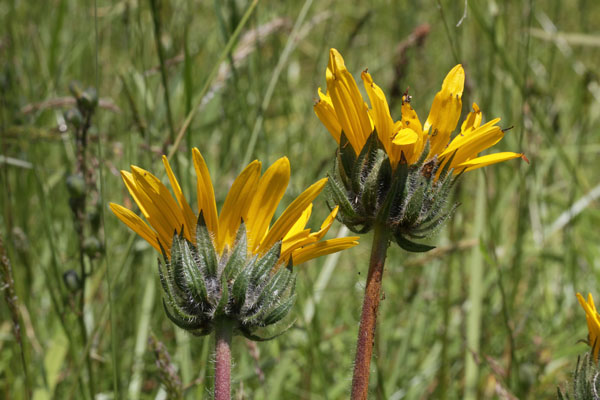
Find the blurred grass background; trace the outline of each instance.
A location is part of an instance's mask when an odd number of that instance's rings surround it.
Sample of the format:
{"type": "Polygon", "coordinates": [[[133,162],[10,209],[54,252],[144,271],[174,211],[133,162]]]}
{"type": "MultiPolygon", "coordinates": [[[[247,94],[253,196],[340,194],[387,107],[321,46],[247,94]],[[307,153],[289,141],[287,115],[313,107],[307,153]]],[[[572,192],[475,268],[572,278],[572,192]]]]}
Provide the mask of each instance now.
{"type": "MultiPolygon", "coordinates": [[[[163,314],[154,251],[106,211],[108,201],[132,205],[117,172],[133,163],[164,177],[160,155],[174,150],[173,164],[191,204],[195,204],[191,147],[198,146],[210,167],[218,202],[222,202],[231,182],[249,160],[259,158],[266,166],[285,154],[291,159],[292,177],[283,205],[331,169],[336,144],[311,110],[319,86],[323,87],[329,47],[339,48],[356,79],[366,67],[390,99],[394,118],[400,119],[400,96],[408,87],[422,122],[446,72],[459,61],[465,67],[467,79],[462,115],[477,101],[487,119],[500,116],[504,127],[514,126],[494,151],[523,151],[532,163],[513,161],[468,174],[461,180],[454,199],[462,204],[442,234],[428,241],[440,247],[427,255],[407,255],[394,246],[389,251],[371,382],[372,399],[551,398],[570,375],[579,354],[587,352],[585,315],[575,299],[575,291],[598,293],[599,194],[600,60],[600,4],[591,0],[368,2],[317,1],[277,2],[158,0],[73,2],[65,0],[37,2],[5,0],[0,3],[0,221],[0,232],[14,275],[22,344],[17,343],[10,310],[4,298],[0,310],[0,398],[11,399],[89,398],[91,386],[97,398],[159,399],[166,396],[148,339],[151,331],[167,347],[189,398],[210,398],[213,342],[208,338],[194,338],[176,329],[163,314]],[[74,80],[97,89],[101,100],[90,129],[87,161],[95,172],[102,229],[93,234],[105,245],[105,255],[85,262],[88,270],[84,315],[78,315],[77,294],[68,290],[61,275],[70,270],[79,271],[79,249],[65,178],[77,169],[73,132],[62,115],[74,105],[68,86],[74,80]],[[85,322],[88,340],[82,339],[77,320],[85,322]],[[184,133],[175,152],[173,143],[179,131],[184,133]]],[[[255,344],[234,338],[234,399],[343,399],[349,396],[353,355],[371,236],[365,235],[360,245],[336,257],[313,261],[299,267],[294,328],[274,341],[255,344]]],[[[314,222],[327,214],[323,195],[316,202],[314,222]]]]}

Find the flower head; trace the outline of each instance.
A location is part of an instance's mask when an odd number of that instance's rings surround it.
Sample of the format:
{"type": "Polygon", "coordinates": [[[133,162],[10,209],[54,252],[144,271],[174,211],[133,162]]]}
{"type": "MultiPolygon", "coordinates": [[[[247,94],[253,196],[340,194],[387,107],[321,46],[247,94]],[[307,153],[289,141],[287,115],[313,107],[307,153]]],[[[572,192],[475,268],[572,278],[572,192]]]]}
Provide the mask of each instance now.
{"type": "Polygon", "coordinates": [[[600,343],[599,339],[600,335],[600,315],[597,311],[594,302],[591,292],[590,294],[589,292],[587,302],[580,293],[576,294],[579,302],[585,311],[586,315],[586,319],[588,327],[588,344],[592,347],[594,356],[594,360],[598,361],[598,357],[600,349],[600,343]]]}
{"type": "Polygon", "coordinates": [[[497,124],[501,118],[494,119],[481,126],[482,116],[479,107],[474,102],[473,109],[461,126],[460,132],[451,140],[451,134],[456,128],[460,118],[465,77],[464,70],[460,64],[451,69],[442,83],[442,88],[436,95],[425,123],[421,124],[418,116],[410,104],[410,98],[407,94],[403,98],[400,121],[393,121],[385,95],[366,70],[362,72],[361,77],[372,107],[367,106],[351,74],[346,68],[341,54],[335,49],[331,49],[329,62],[326,73],[328,92],[324,94],[319,88],[319,98],[314,107],[316,114],[339,144],[342,131],[358,156],[374,129],[389,158],[394,169],[402,159],[409,165],[416,164],[429,141],[429,148],[425,162],[435,159],[437,164],[451,163],[448,167],[459,172],[468,171],[488,165],[523,156],[522,154],[509,152],[477,157],[480,152],[493,146],[503,138],[504,132],[497,124]]]}
{"type": "Polygon", "coordinates": [[[461,113],[465,74],[461,65],[455,66],[444,79],[441,90],[436,94],[427,119],[423,125],[410,103],[410,96],[404,94],[401,110],[401,119],[394,122],[384,93],[365,69],[361,76],[370,104],[370,109],[363,98],[340,53],[335,49],[331,49],[326,74],[327,92],[318,91],[319,99],[314,106],[315,112],[339,145],[334,174],[330,181],[333,203],[340,206],[340,219],[355,232],[367,232],[377,220],[386,222],[395,233],[396,240],[403,247],[410,250],[426,250],[433,247],[413,244],[407,238],[422,238],[438,227],[451,212],[445,212],[446,201],[454,178],[464,172],[503,161],[524,156],[518,153],[508,152],[479,156],[479,153],[491,147],[501,140],[505,133],[498,125],[499,117],[482,125],[482,115],[478,106],[473,103],[473,110],[462,123],[459,133],[451,139],[452,132],[456,129],[461,113]]]}
{"type": "Polygon", "coordinates": [[[197,179],[197,215],[188,204],[165,156],[163,162],[173,193],[154,175],[136,166],[131,166],[131,172],[121,171],[123,181],[148,224],[130,210],[113,202],[109,206],[119,219],[164,255],[164,265],[160,264],[159,271],[164,291],[166,314],[179,326],[200,335],[212,332],[214,318],[227,318],[237,321],[239,331],[248,336],[254,328],[278,322],[285,316],[293,303],[293,279],[291,267],[316,257],[346,249],[357,244],[356,237],[322,240],[335,219],[337,208],[332,211],[315,233],[306,228],[312,209],[312,202],[325,186],[327,179],[322,179],[310,186],[289,205],[274,224],[269,225],[284,194],[290,177],[290,164],[286,157],[279,159],[262,174],[260,161],[251,162],[234,181],[219,214],[207,165],[197,148],[192,150],[197,179]]]}

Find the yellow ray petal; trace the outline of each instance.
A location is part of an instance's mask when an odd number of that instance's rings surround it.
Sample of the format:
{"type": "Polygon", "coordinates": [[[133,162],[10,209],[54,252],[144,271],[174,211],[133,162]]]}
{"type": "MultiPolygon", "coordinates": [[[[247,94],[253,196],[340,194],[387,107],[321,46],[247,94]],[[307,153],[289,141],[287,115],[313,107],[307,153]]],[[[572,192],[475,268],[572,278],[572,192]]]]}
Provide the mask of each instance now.
{"type": "Polygon", "coordinates": [[[416,132],[410,128],[403,128],[398,131],[395,136],[393,140],[393,144],[400,146],[413,144],[417,142],[418,136],[416,132]]]}
{"type": "Polygon", "coordinates": [[[423,134],[423,130],[422,125],[420,121],[416,112],[405,98],[407,96],[403,96],[402,106],[401,110],[402,116],[401,123],[404,128],[409,128],[416,132],[419,136],[423,134]]]}
{"type": "Polygon", "coordinates": [[[423,130],[428,131],[431,127],[430,138],[431,145],[430,158],[437,154],[441,153],[447,145],[450,137],[451,132],[455,129],[459,119],[462,105],[461,98],[463,92],[465,75],[462,66],[459,64],[452,69],[443,81],[442,88],[436,95],[432,104],[429,115],[424,125],[423,130]]]}
{"type": "Polygon", "coordinates": [[[247,215],[247,211],[251,201],[257,189],[257,185],[261,170],[261,163],[255,160],[246,167],[234,181],[229,191],[220,213],[219,219],[220,235],[218,242],[217,251],[221,254],[225,246],[231,246],[236,236],[242,216],[247,215]]]}
{"type": "Polygon", "coordinates": [[[481,123],[482,119],[482,114],[477,104],[473,102],[472,108],[473,106],[473,111],[469,113],[467,117],[461,126],[461,132],[460,134],[464,136],[467,135],[475,129],[479,127],[481,123]]]}
{"type": "Polygon", "coordinates": [[[165,220],[165,224],[164,228],[173,235],[174,231],[179,232],[184,226],[184,234],[187,239],[191,241],[192,239],[189,226],[185,226],[185,222],[180,209],[173,198],[167,187],[157,178],[153,174],[136,166],[132,166],[132,174],[137,187],[146,194],[152,203],[150,209],[154,208],[154,213],[162,215],[165,220]]]}
{"type": "Polygon", "coordinates": [[[478,153],[493,146],[497,143],[504,137],[504,133],[499,126],[495,125],[500,119],[495,119],[476,129],[467,136],[460,136],[455,137],[446,150],[439,155],[440,159],[454,155],[452,161],[451,167],[454,167],[477,156],[478,153]]]}
{"type": "Polygon", "coordinates": [[[314,110],[317,116],[320,120],[325,126],[336,141],[339,145],[342,129],[340,123],[338,122],[336,114],[330,96],[322,93],[321,88],[318,88],[319,99],[314,105],[314,110]]]}
{"type": "Polygon", "coordinates": [[[169,248],[171,244],[172,238],[174,232],[167,218],[163,214],[162,212],[155,207],[152,200],[137,184],[132,173],[125,171],[121,171],[121,175],[131,195],[148,222],[157,233],[159,239],[165,248],[169,248]]]}
{"type": "Polygon", "coordinates": [[[331,99],[336,113],[337,119],[357,155],[359,154],[366,140],[372,131],[371,121],[367,111],[367,107],[353,78],[346,68],[341,54],[335,49],[331,49],[330,52],[329,62],[326,73],[327,91],[331,99]]]}
{"type": "Polygon", "coordinates": [[[496,137],[500,134],[500,139],[504,136],[499,126],[495,126],[500,120],[500,118],[496,118],[477,128],[472,130],[468,135],[457,135],[443,152],[439,154],[442,157],[452,154],[457,150],[477,141],[492,136],[496,137]]]}
{"type": "Polygon", "coordinates": [[[327,182],[327,178],[323,178],[312,185],[301,194],[291,203],[277,220],[272,227],[265,238],[260,245],[259,252],[262,253],[264,252],[274,245],[277,241],[281,240],[301,216],[308,206],[318,195],[323,189],[327,182]]]}
{"type": "Polygon", "coordinates": [[[578,300],[586,313],[586,320],[588,328],[589,336],[589,345],[593,347],[595,360],[598,360],[598,354],[600,351],[600,316],[596,311],[595,305],[591,294],[592,293],[588,294],[588,301],[586,302],[581,294],[577,293],[578,300]]]}
{"type": "Polygon", "coordinates": [[[338,212],[340,206],[336,206],[330,213],[326,218],[321,225],[320,230],[316,232],[310,234],[311,237],[315,237],[317,240],[321,240],[326,234],[335,220],[335,218],[338,212]]]}
{"type": "Polygon", "coordinates": [[[464,169],[465,172],[471,171],[485,166],[506,161],[512,159],[519,158],[523,156],[523,154],[511,152],[501,152],[478,157],[470,160],[457,165],[453,167],[458,173],[464,169]]]}
{"type": "MultiPolygon", "coordinates": [[[[371,76],[367,71],[363,71],[361,75],[365,89],[370,100],[372,109],[368,111],[373,121],[378,135],[378,136],[389,155],[391,152],[391,142],[395,133],[393,120],[390,113],[388,104],[385,95],[379,86],[375,84],[371,76]]],[[[393,165],[397,164],[397,160],[391,160],[392,164],[393,165]]]]}
{"type": "Polygon", "coordinates": [[[109,206],[113,213],[124,223],[137,234],[145,240],[157,250],[161,252],[156,233],[151,229],[148,226],[143,220],[130,210],[124,207],[114,203],[110,203],[109,206]]]}
{"type": "Polygon", "coordinates": [[[299,265],[311,259],[343,250],[354,246],[358,244],[358,237],[346,237],[342,238],[331,239],[308,245],[294,251],[292,254],[293,265],[299,265]]]}
{"type": "Polygon", "coordinates": [[[147,196],[143,195],[143,192],[141,199],[138,195],[138,190],[136,186],[132,174],[129,172],[121,169],[120,173],[123,181],[130,194],[140,209],[140,210],[146,219],[149,215],[147,211],[144,206],[144,202],[148,203],[147,196]]]}
{"type": "Polygon", "coordinates": [[[283,239],[280,259],[283,263],[287,263],[293,251],[300,247],[316,242],[318,239],[310,235],[310,229],[306,229],[291,236],[287,236],[284,240],[283,239]]]}
{"type": "Polygon", "coordinates": [[[290,178],[290,164],[287,157],[282,157],[270,166],[265,172],[258,182],[258,187],[245,217],[248,240],[248,247],[251,252],[260,244],[268,228],[279,203],[285,192],[290,178]]]}
{"type": "Polygon", "coordinates": [[[213,234],[215,238],[219,238],[218,231],[218,221],[216,204],[213,187],[209,172],[206,164],[200,152],[197,148],[193,148],[192,152],[193,156],[194,165],[197,177],[197,188],[198,206],[199,214],[201,210],[208,229],[213,234]]]}
{"type": "Polygon", "coordinates": [[[189,228],[190,234],[191,234],[192,242],[195,242],[195,228],[197,219],[185,197],[182,192],[181,188],[174,174],[173,173],[168,160],[164,154],[162,160],[165,168],[172,188],[179,205],[185,221],[185,225],[189,228]]]}
{"type": "Polygon", "coordinates": [[[303,231],[310,217],[312,212],[313,204],[311,203],[303,212],[302,214],[286,234],[283,239],[284,241],[289,238],[295,235],[299,232],[303,231]]]}
{"type": "MultiPolygon", "coordinates": [[[[395,148],[394,151],[399,153],[403,153],[409,164],[413,164],[417,162],[423,151],[428,138],[426,132],[423,132],[422,126],[417,114],[411,106],[407,99],[407,95],[403,96],[401,112],[402,112],[402,119],[400,122],[401,128],[398,128],[399,132],[403,128],[410,129],[416,133],[418,139],[413,143],[408,143],[395,148]]],[[[402,137],[397,132],[396,137],[402,137]]]]}

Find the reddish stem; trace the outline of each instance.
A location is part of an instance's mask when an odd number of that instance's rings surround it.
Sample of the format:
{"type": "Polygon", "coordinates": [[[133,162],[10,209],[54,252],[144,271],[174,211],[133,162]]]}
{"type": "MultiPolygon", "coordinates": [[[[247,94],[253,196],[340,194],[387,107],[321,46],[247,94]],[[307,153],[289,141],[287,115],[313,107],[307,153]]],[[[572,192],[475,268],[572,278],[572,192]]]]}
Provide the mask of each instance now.
{"type": "Polygon", "coordinates": [[[233,329],[230,321],[225,320],[216,321],[215,334],[215,339],[216,343],[215,350],[216,361],[215,372],[214,397],[215,400],[231,400],[231,345],[233,329]]]}
{"type": "Polygon", "coordinates": [[[375,227],[368,274],[357,342],[356,356],[355,357],[351,399],[354,400],[366,400],[368,396],[368,392],[370,368],[373,349],[377,314],[381,298],[380,296],[384,266],[389,240],[389,234],[387,229],[384,224],[380,224],[375,227]]]}

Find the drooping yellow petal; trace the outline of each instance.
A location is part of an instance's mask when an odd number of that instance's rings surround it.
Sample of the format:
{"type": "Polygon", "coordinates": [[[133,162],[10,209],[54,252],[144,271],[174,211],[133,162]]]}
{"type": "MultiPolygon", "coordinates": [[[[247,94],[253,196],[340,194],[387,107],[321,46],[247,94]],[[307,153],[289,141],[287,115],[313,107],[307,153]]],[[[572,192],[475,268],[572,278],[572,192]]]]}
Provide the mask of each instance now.
{"type": "Polygon", "coordinates": [[[479,157],[475,158],[457,165],[453,168],[459,172],[464,170],[466,172],[470,171],[489,165],[517,158],[521,158],[523,154],[511,152],[500,152],[479,157]]]}
{"type": "Polygon", "coordinates": [[[463,67],[459,64],[452,69],[443,81],[442,88],[436,95],[432,104],[429,115],[424,125],[423,129],[430,132],[430,141],[431,145],[430,154],[430,158],[442,152],[449,142],[451,132],[456,128],[460,116],[462,104],[461,97],[463,92],[465,77],[463,67]]]}
{"type": "Polygon", "coordinates": [[[593,297],[591,293],[588,293],[588,303],[590,306],[591,310],[595,313],[597,312],[595,305],[595,303],[593,299],[593,297]]]}
{"type": "Polygon", "coordinates": [[[480,152],[491,147],[500,141],[503,137],[504,133],[499,126],[494,125],[501,119],[497,118],[473,130],[470,134],[463,136],[459,135],[455,137],[448,147],[438,156],[441,158],[448,157],[454,154],[452,162],[452,166],[462,163],[476,156],[480,152]]]}
{"type": "Polygon", "coordinates": [[[217,246],[218,253],[221,254],[225,246],[231,246],[235,239],[242,217],[247,215],[247,211],[256,192],[261,170],[261,163],[255,160],[246,167],[234,181],[229,191],[220,213],[219,218],[219,238],[217,246]]]}
{"type": "Polygon", "coordinates": [[[480,126],[482,119],[482,114],[479,108],[475,102],[472,106],[473,107],[473,111],[469,113],[467,117],[462,124],[461,129],[460,135],[467,135],[480,126]]]}
{"type": "Polygon", "coordinates": [[[339,145],[341,134],[342,128],[337,118],[330,96],[322,93],[321,88],[318,88],[319,99],[314,105],[314,110],[317,116],[325,126],[336,141],[339,145]]]}
{"type": "Polygon", "coordinates": [[[307,223],[312,212],[313,205],[311,202],[298,219],[282,239],[282,246],[280,259],[286,262],[294,249],[305,244],[310,243],[315,240],[311,238],[311,233],[310,229],[305,229],[307,223]]]}
{"type": "Polygon", "coordinates": [[[213,187],[209,172],[206,164],[200,152],[197,148],[193,148],[192,150],[194,165],[197,177],[197,187],[198,207],[199,213],[202,212],[208,229],[213,234],[215,238],[219,238],[218,229],[218,221],[216,204],[213,187]]]}
{"type": "Polygon", "coordinates": [[[142,197],[138,197],[138,191],[136,186],[132,175],[129,171],[121,170],[120,172],[123,181],[130,194],[140,209],[145,218],[148,218],[149,214],[144,206],[144,202],[148,203],[147,196],[141,193],[142,197]]]}
{"type": "Polygon", "coordinates": [[[393,167],[397,164],[398,160],[393,158],[392,149],[392,139],[395,133],[394,126],[395,125],[390,113],[388,104],[385,95],[379,86],[375,84],[371,76],[367,71],[363,71],[361,75],[365,89],[370,100],[372,109],[369,110],[369,114],[374,123],[378,136],[386,151],[390,156],[390,161],[393,167]]]}
{"type": "Polygon", "coordinates": [[[591,293],[588,296],[588,301],[586,302],[581,294],[577,292],[577,297],[579,302],[583,308],[586,314],[586,319],[588,330],[589,335],[588,340],[589,345],[593,347],[594,357],[595,361],[598,361],[598,355],[600,351],[600,316],[597,312],[595,306],[591,293]]]}
{"type": "Polygon", "coordinates": [[[298,232],[295,235],[287,236],[283,239],[280,259],[285,263],[287,263],[293,251],[303,246],[313,243],[318,240],[310,234],[310,229],[305,229],[305,230],[298,232]]]}
{"type": "Polygon", "coordinates": [[[121,175],[131,195],[149,224],[156,232],[160,241],[164,247],[170,247],[175,227],[172,227],[170,223],[160,210],[156,208],[151,199],[140,187],[138,187],[132,173],[122,170],[121,175]]]}
{"type": "MultiPolygon", "coordinates": [[[[408,164],[413,164],[417,162],[423,151],[428,140],[427,133],[423,131],[422,125],[415,110],[411,106],[407,97],[409,96],[405,95],[403,97],[401,110],[402,116],[400,123],[401,128],[399,128],[395,138],[399,140],[394,142],[398,147],[395,151],[404,154],[408,164]],[[413,143],[410,142],[411,135],[407,136],[399,133],[405,129],[409,129],[416,133],[416,141],[413,143]],[[407,138],[405,139],[400,139],[404,136],[407,138]],[[404,144],[398,144],[398,142],[404,144]]],[[[404,134],[409,131],[403,131],[404,134]]]]}
{"type": "Polygon", "coordinates": [[[292,254],[292,260],[294,265],[299,265],[311,259],[336,252],[352,247],[358,244],[358,237],[347,237],[343,238],[337,238],[319,242],[305,246],[296,250],[292,254]]]}
{"type": "Polygon", "coordinates": [[[259,249],[259,253],[263,253],[273,246],[278,240],[281,240],[301,216],[308,206],[318,195],[323,189],[327,182],[327,178],[323,178],[310,186],[291,203],[277,220],[269,231],[267,235],[260,245],[259,249]]]}
{"type": "Polygon", "coordinates": [[[136,166],[131,166],[133,177],[137,187],[148,196],[156,214],[160,214],[165,220],[165,229],[171,232],[171,237],[175,231],[180,232],[183,227],[184,236],[191,242],[192,238],[189,226],[186,226],[183,216],[180,210],[167,187],[157,178],[149,172],[136,166]]]}
{"type": "MultiPolygon", "coordinates": [[[[309,229],[301,231],[298,229],[300,226],[299,222],[303,223],[301,229],[307,224],[304,220],[304,213],[303,215],[294,226],[286,235],[282,244],[282,250],[281,259],[286,261],[295,250],[299,248],[321,240],[329,230],[334,221],[339,208],[337,205],[326,218],[321,225],[319,231],[310,233],[309,229]]],[[[312,203],[310,207],[312,209],[312,203]]]]}
{"type": "Polygon", "coordinates": [[[282,157],[270,166],[258,182],[258,187],[245,217],[248,240],[248,248],[251,252],[260,244],[268,228],[279,203],[285,192],[290,178],[290,164],[287,157],[282,157]]]}
{"type": "Polygon", "coordinates": [[[303,212],[302,214],[286,234],[283,239],[284,241],[297,234],[298,233],[303,231],[310,217],[312,212],[313,204],[311,203],[303,212]]]}
{"type": "Polygon", "coordinates": [[[195,242],[195,235],[194,235],[196,223],[196,217],[185,197],[177,180],[173,173],[168,160],[164,154],[162,157],[163,164],[167,172],[168,178],[183,215],[185,221],[185,225],[188,227],[191,234],[192,242],[195,242]]]}
{"type": "Polygon", "coordinates": [[[404,128],[409,128],[416,132],[419,136],[423,134],[423,130],[422,125],[415,110],[414,110],[404,95],[403,97],[401,110],[402,116],[401,123],[404,128]]]}
{"type": "Polygon", "coordinates": [[[335,218],[338,212],[340,206],[336,206],[330,213],[326,218],[321,225],[320,230],[311,234],[311,236],[316,238],[317,240],[321,240],[326,234],[335,220],[335,218]]]}
{"type": "Polygon", "coordinates": [[[115,203],[110,203],[109,205],[113,213],[124,223],[137,234],[145,240],[157,250],[161,252],[156,233],[150,229],[144,221],[134,213],[128,209],[115,203]]]}
{"type": "Polygon", "coordinates": [[[338,121],[347,137],[357,156],[372,131],[371,121],[367,111],[367,107],[362,97],[354,79],[345,66],[344,61],[340,53],[335,49],[331,49],[326,75],[327,87],[327,92],[331,99],[338,121]]]}

